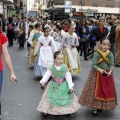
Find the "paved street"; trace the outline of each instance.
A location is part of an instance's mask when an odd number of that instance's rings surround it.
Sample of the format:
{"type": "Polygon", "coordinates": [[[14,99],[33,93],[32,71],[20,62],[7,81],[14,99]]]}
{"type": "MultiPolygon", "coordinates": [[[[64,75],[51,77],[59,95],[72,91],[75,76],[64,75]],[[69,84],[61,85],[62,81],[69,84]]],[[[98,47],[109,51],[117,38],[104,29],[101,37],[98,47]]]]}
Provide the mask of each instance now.
{"type": "MultiPolygon", "coordinates": [[[[92,109],[87,107],[81,106],[81,109],[69,117],[61,116],[53,116],[49,115],[47,118],[43,118],[41,113],[39,113],[36,109],[44,91],[42,91],[39,87],[39,79],[34,77],[33,73],[33,69],[30,68],[28,63],[27,52],[27,48],[23,49],[25,50],[20,50],[19,51],[18,46],[15,42],[13,48],[9,48],[9,53],[10,53],[14,68],[16,76],[17,76],[18,83],[14,82],[10,82],[9,78],[9,74],[8,70],[5,65],[4,70],[4,78],[2,90],[2,120],[119,120],[120,118],[120,105],[118,105],[116,110],[112,111],[104,111],[98,114],[98,116],[93,116],[91,112],[93,110],[92,109]]],[[[77,76],[73,76],[73,80],[75,84],[75,87],[74,87],[76,95],[79,97],[82,89],[83,88],[89,73],[89,71],[91,68],[91,61],[84,61],[81,57],[81,74],[77,76]]],[[[119,79],[120,73],[120,68],[115,68],[114,72],[115,74],[115,81],[118,97],[118,103],[120,100],[119,92],[120,90],[120,77],[119,79]]]]}

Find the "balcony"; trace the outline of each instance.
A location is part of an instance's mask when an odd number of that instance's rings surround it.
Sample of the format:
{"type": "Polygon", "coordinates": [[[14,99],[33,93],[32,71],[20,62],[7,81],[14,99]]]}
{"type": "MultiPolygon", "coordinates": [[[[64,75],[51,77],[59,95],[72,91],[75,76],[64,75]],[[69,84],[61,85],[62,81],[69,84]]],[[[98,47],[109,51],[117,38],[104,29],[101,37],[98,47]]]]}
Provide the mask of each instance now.
{"type": "Polygon", "coordinates": [[[14,5],[12,4],[6,4],[6,6],[10,9],[15,9],[14,5]]]}
{"type": "Polygon", "coordinates": [[[9,3],[9,4],[13,4],[13,0],[2,0],[2,2],[9,3]]]}

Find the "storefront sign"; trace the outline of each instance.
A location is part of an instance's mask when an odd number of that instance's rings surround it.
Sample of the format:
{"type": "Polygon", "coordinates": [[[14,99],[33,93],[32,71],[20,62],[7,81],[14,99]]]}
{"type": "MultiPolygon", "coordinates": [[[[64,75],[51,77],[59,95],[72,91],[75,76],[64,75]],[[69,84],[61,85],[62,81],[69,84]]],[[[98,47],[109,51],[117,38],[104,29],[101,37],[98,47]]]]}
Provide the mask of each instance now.
{"type": "Polygon", "coordinates": [[[65,1],[65,6],[66,10],[67,8],[71,9],[72,7],[72,1],[65,1]]]}
{"type": "Polygon", "coordinates": [[[65,13],[71,13],[72,5],[72,1],[65,1],[65,13]]]}

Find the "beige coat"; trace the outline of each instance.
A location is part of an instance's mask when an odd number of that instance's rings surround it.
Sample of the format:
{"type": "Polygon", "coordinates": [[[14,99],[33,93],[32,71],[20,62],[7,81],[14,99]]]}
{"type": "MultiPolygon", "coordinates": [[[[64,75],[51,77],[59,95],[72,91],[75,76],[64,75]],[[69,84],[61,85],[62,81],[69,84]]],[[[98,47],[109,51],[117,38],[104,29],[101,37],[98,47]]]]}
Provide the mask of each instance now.
{"type": "Polygon", "coordinates": [[[120,23],[116,28],[116,43],[120,44],[120,23]]]}

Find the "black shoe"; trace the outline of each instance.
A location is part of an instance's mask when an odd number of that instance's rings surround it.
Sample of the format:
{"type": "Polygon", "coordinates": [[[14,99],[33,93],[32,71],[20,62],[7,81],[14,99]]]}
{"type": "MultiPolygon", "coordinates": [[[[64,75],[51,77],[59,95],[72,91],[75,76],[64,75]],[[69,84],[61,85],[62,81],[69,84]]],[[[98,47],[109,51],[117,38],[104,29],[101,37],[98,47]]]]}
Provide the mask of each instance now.
{"type": "Polygon", "coordinates": [[[90,59],[86,58],[84,60],[88,61],[90,59]]]}
{"type": "Polygon", "coordinates": [[[115,67],[120,67],[120,65],[115,65],[115,67]]]}
{"type": "Polygon", "coordinates": [[[98,112],[102,112],[102,110],[101,109],[97,109],[98,112]]]}
{"type": "Polygon", "coordinates": [[[71,115],[72,114],[69,114],[65,115],[65,117],[70,117],[71,115]]]}
{"type": "Polygon", "coordinates": [[[19,50],[20,49],[23,47],[19,46],[19,50]]]}
{"type": "Polygon", "coordinates": [[[47,113],[43,113],[43,117],[45,118],[49,115],[47,113]]]}
{"type": "Polygon", "coordinates": [[[94,109],[92,112],[93,115],[97,115],[97,109],[94,109]]]}

